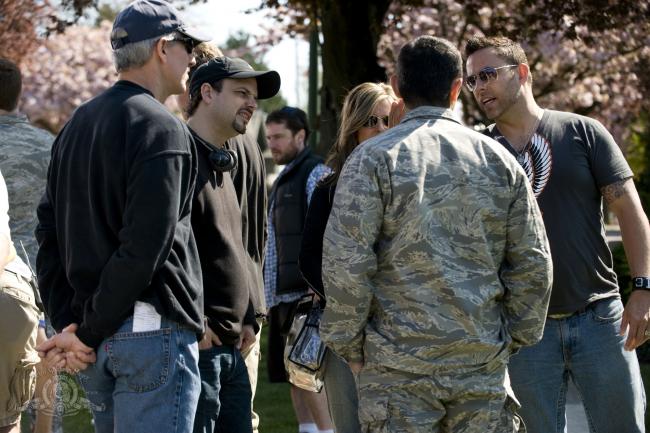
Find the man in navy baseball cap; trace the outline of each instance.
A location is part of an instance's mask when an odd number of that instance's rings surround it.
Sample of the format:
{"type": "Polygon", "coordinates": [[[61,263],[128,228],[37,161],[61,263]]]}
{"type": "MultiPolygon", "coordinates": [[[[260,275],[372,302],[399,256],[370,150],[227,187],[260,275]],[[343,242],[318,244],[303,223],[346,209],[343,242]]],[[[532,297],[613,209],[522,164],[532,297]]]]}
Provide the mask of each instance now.
{"type": "Polygon", "coordinates": [[[192,45],[205,39],[186,27],[174,8],[161,0],[139,0],[126,7],[116,18],[112,35],[113,57],[119,80],[110,88],[78,107],[53,144],[47,188],[38,211],[38,278],[47,312],[58,333],[36,349],[56,366],[77,373],[92,408],[96,432],[163,432],[192,433],[201,385],[198,367],[197,335],[203,335],[203,286],[199,255],[191,224],[191,209],[197,173],[196,149],[188,128],[162,104],[171,95],[185,92],[188,70],[195,62],[192,45]]]}
{"type": "Polygon", "coordinates": [[[139,0],[130,4],[118,14],[114,22],[111,37],[111,47],[116,50],[128,44],[163,36],[177,32],[184,36],[195,45],[201,42],[210,40],[196,30],[187,26],[181,18],[177,9],[164,0],[139,0]]]}

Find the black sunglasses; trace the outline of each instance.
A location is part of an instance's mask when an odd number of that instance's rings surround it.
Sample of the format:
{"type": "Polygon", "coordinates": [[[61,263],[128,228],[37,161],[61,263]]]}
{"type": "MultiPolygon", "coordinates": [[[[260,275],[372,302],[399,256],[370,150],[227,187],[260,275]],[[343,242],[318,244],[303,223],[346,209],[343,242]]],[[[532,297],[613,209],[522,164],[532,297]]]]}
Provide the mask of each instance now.
{"type": "Polygon", "coordinates": [[[498,79],[498,75],[497,70],[505,68],[517,67],[519,65],[506,65],[498,67],[491,67],[489,66],[482,69],[476,74],[468,76],[465,81],[467,88],[472,92],[476,89],[477,85],[477,79],[484,83],[498,79]]]}
{"type": "Polygon", "coordinates": [[[182,44],[188,54],[192,54],[192,53],[194,49],[197,44],[196,44],[195,40],[194,40],[190,38],[182,38],[178,37],[173,39],[169,40],[169,42],[178,42],[182,44]]]}
{"type": "Polygon", "coordinates": [[[378,117],[378,116],[371,115],[368,119],[363,125],[365,127],[369,128],[373,128],[377,126],[380,120],[387,129],[389,125],[389,116],[378,117]]]}

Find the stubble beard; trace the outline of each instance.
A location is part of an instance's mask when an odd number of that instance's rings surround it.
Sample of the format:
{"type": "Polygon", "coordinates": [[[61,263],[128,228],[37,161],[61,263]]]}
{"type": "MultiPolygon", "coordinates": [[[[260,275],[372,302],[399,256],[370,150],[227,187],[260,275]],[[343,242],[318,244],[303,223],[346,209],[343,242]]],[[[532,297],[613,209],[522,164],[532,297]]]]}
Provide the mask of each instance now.
{"type": "Polygon", "coordinates": [[[291,162],[295,159],[299,152],[296,149],[292,148],[291,150],[284,153],[278,155],[277,160],[273,154],[272,155],[274,158],[274,162],[278,165],[285,165],[291,162]]]}
{"type": "Polygon", "coordinates": [[[493,121],[497,121],[515,105],[517,101],[522,95],[522,90],[520,86],[516,86],[516,88],[512,89],[507,89],[507,93],[506,93],[496,101],[499,105],[493,115],[488,114],[490,113],[485,112],[488,118],[493,121]]]}

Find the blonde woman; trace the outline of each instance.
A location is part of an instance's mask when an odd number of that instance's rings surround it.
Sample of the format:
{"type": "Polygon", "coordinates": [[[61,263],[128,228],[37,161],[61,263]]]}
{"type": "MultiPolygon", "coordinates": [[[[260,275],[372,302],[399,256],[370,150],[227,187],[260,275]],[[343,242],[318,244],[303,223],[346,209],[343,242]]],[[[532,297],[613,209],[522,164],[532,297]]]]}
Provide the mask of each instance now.
{"type": "MultiPolygon", "coordinates": [[[[342,108],[341,123],[336,140],[328,156],[326,164],[332,169],[332,173],[320,182],[314,191],[305,222],[300,259],[301,272],[311,288],[322,300],[326,300],[321,273],[323,237],[330,212],[339,175],[347,158],[358,145],[398,123],[403,111],[403,103],[398,101],[391,87],[384,83],[368,83],[359,84],[347,94],[342,108]]],[[[332,420],[338,432],[359,433],[360,429],[357,413],[358,401],[354,377],[348,363],[329,350],[325,362],[325,388],[328,394],[328,403],[332,420]]]]}

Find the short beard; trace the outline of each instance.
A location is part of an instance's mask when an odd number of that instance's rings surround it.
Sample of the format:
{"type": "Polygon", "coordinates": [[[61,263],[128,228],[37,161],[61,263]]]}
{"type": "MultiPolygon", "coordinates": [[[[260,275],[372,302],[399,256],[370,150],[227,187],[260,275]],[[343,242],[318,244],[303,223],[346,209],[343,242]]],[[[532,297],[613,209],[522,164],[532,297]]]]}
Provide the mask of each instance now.
{"type": "Polygon", "coordinates": [[[285,154],[281,155],[279,159],[277,160],[274,159],[274,162],[278,165],[284,165],[288,164],[294,160],[298,155],[301,152],[295,151],[293,153],[289,154],[285,154]]]}
{"type": "Polygon", "coordinates": [[[240,121],[236,118],[233,120],[232,125],[233,128],[237,133],[242,134],[246,133],[247,125],[247,123],[240,121]]]}

